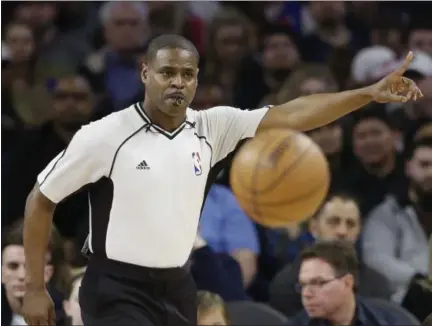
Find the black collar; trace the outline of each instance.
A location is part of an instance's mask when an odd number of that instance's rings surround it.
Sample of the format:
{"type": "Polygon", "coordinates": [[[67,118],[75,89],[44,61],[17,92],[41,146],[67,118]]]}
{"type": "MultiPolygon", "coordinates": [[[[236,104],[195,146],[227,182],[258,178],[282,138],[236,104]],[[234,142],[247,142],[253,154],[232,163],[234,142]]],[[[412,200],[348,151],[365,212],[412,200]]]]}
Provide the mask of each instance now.
{"type": "Polygon", "coordinates": [[[174,139],[185,127],[195,128],[195,122],[192,121],[186,116],[184,121],[182,122],[178,128],[173,131],[168,131],[157,125],[153,123],[144,110],[141,102],[139,102],[134,105],[135,109],[145,123],[146,129],[146,131],[150,131],[152,127],[154,129],[153,130],[165,136],[170,139],[174,139]]]}

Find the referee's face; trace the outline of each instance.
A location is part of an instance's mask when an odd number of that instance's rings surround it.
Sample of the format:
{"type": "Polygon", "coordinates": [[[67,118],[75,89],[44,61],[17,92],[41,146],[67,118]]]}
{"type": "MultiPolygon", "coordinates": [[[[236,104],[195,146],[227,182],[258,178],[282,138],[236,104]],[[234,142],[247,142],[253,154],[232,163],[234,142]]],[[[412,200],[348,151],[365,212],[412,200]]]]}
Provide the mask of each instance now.
{"type": "Polygon", "coordinates": [[[155,108],[170,116],[184,116],[187,108],[193,100],[196,91],[197,85],[198,64],[197,59],[191,52],[183,49],[160,49],[153,60],[146,65],[143,63],[142,79],[145,85],[146,91],[146,95],[155,108]]]}

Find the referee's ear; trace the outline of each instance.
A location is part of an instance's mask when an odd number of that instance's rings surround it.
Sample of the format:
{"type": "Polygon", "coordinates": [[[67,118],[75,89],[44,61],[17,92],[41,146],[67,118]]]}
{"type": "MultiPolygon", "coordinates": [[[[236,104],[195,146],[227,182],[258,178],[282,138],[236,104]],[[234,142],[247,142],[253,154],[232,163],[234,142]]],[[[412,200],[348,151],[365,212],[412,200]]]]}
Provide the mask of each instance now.
{"type": "Polygon", "coordinates": [[[148,67],[145,63],[142,63],[141,79],[143,83],[146,83],[147,79],[148,67]]]}

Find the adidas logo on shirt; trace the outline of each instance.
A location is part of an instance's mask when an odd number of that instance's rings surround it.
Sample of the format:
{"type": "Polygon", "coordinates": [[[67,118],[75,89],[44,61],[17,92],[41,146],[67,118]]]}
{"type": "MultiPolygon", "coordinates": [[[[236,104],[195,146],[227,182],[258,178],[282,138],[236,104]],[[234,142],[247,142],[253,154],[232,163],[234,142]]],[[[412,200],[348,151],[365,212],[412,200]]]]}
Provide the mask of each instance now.
{"type": "Polygon", "coordinates": [[[149,170],[150,168],[145,160],[142,161],[142,162],[137,165],[136,169],[141,170],[149,170]]]}

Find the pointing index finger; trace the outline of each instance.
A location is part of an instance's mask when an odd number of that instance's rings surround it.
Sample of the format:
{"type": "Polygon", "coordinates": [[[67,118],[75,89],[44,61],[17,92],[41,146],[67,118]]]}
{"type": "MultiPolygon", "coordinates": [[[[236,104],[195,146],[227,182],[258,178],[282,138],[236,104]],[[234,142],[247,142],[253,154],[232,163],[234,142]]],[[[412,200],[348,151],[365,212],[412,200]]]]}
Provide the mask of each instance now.
{"type": "Polygon", "coordinates": [[[414,55],[412,51],[409,51],[409,52],[406,57],[402,65],[396,72],[398,75],[402,76],[405,72],[410,64],[414,57],[414,55]]]}

